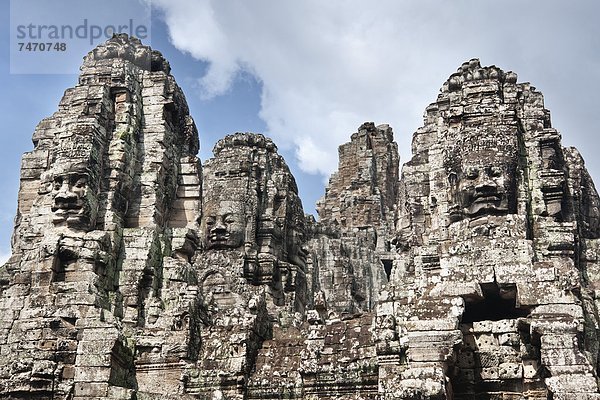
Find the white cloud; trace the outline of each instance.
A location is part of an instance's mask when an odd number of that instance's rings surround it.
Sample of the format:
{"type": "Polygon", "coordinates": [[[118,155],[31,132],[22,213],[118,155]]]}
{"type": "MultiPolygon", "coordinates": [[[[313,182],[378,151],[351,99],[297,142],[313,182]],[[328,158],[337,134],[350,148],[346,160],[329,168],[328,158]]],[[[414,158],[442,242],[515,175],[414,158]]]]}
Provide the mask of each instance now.
{"type": "MultiPolygon", "coordinates": [[[[280,147],[294,146],[299,165],[303,170],[328,175],[337,165],[337,146],[346,141],[362,122],[388,123],[394,128],[404,162],[409,155],[411,133],[422,123],[421,117],[427,104],[433,101],[441,84],[462,62],[479,56],[485,65],[496,64],[507,70],[513,69],[528,79],[543,83],[550,92],[558,97],[561,85],[553,92],[556,78],[576,76],[584,70],[597,87],[599,72],[593,66],[597,64],[599,30],[593,16],[594,1],[573,3],[542,0],[525,2],[509,0],[502,3],[457,1],[447,2],[429,0],[415,1],[380,0],[376,2],[341,0],[277,0],[154,0],[153,4],[163,11],[173,44],[181,50],[210,63],[209,71],[198,80],[206,98],[226,92],[241,70],[253,74],[262,84],[260,117],[267,123],[268,131],[280,147]]],[[[590,95],[585,99],[564,100],[565,116],[572,107],[598,107],[598,101],[590,95]]],[[[566,126],[576,130],[583,128],[579,122],[566,118],[566,126]]]]}

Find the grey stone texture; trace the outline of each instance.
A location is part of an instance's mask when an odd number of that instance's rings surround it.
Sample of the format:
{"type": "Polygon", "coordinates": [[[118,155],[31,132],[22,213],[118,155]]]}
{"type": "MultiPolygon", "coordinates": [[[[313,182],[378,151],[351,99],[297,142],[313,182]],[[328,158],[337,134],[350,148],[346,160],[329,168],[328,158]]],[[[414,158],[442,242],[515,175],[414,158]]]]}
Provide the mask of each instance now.
{"type": "Polygon", "coordinates": [[[126,35],[117,35],[85,56],[78,85],[66,91],[56,113],[39,123],[33,135],[34,150],[24,154],[11,258],[0,270],[0,398],[11,399],[472,399],[599,399],[600,200],[578,151],[563,147],[539,92],[528,83],[517,83],[517,75],[470,59],[444,83],[436,101],[426,109],[423,126],[413,135],[412,158],[399,170],[398,150],[390,126],[364,123],[339,150],[339,170],[332,175],[324,197],[316,204],[320,219],[304,215],[295,180],[272,140],[259,134],[237,133],[220,140],[203,166],[198,159],[198,134],[183,95],[162,55],[126,35]]]}

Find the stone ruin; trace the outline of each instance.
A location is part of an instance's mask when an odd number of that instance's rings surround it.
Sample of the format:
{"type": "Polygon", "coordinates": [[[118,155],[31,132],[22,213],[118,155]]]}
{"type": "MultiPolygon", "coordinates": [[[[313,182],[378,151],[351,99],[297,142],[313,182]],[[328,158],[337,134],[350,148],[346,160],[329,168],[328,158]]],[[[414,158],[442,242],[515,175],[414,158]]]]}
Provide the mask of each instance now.
{"type": "Polygon", "coordinates": [[[182,93],[161,54],[124,35],[117,35],[85,56],[78,85],[66,91],[55,114],[39,123],[33,135],[34,150],[24,154],[11,258],[0,270],[0,398],[9,399],[498,399],[599,399],[600,200],[578,151],[563,147],[539,92],[528,83],[517,83],[517,74],[482,65],[475,59],[463,64],[443,85],[437,100],[426,109],[423,126],[413,135],[412,158],[399,170],[398,150],[390,126],[364,123],[340,149],[339,168],[317,206],[320,220],[304,215],[295,180],[273,141],[259,134],[236,133],[217,142],[211,159],[200,165],[198,134],[182,93]]]}

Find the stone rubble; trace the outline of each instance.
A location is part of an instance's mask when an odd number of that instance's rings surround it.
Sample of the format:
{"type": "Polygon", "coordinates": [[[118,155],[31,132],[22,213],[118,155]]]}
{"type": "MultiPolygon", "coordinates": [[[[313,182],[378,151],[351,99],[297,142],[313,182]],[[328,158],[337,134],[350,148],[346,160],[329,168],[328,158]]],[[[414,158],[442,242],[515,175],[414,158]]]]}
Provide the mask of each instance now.
{"type": "Polygon", "coordinates": [[[364,123],[339,150],[339,166],[317,207],[320,220],[304,214],[294,177],[272,141],[260,134],[236,133],[217,142],[211,159],[200,165],[198,134],[184,97],[162,55],[126,35],[117,35],[85,56],[78,85],[66,91],[55,114],[39,123],[33,135],[34,150],[24,154],[11,258],[0,270],[0,398],[11,399],[469,399],[599,399],[600,200],[578,150],[563,147],[539,92],[528,83],[517,83],[517,75],[470,59],[444,83],[436,101],[426,109],[423,126],[413,135],[412,158],[399,169],[398,151],[390,126],[364,123]]]}

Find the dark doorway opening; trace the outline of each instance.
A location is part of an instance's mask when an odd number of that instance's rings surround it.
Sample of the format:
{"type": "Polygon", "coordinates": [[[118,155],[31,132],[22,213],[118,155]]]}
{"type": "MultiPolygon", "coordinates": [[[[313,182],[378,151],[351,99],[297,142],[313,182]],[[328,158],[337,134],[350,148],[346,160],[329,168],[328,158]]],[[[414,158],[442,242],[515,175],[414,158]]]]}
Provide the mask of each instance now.
{"type": "Polygon", "coordinates": [[[383,265],[386,276],[388,281],[390,280],[393,264],[392,260],[388,260],[382,259],[381,261],[383,265]]]}
{"type": "Polygon", "coordinates": [[[467,302],[461,323],[469,323],[488,320],[495,321],[506,319],[516,319],[522,317],[527,317],[531,311],[529,307],[516,308],[516,285],[504,285],[500,286],[495,283],[491,284],[481,284],[484,297],[478,301],[471,299],[467,302]]]}

